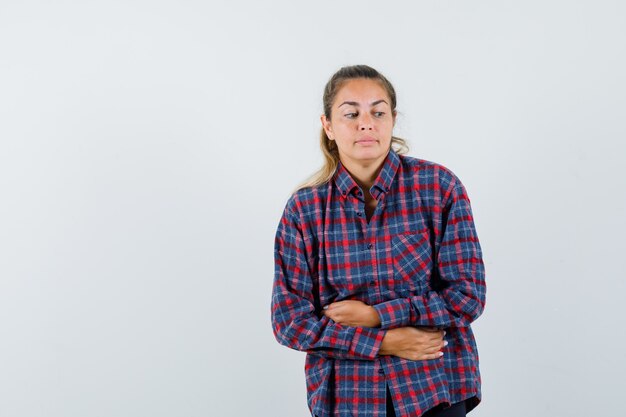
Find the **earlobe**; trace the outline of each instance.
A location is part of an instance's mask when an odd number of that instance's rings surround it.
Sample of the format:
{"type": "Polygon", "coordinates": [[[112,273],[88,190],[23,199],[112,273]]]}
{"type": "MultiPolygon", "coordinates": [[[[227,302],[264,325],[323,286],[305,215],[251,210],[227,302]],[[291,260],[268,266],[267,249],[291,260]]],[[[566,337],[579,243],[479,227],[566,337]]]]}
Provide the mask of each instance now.
{"type": "Polygon", "coordinates": [[[332,133],[332,127],[331,127],[329,122],[324,114],[322,114],[320,118],[322,125],[327,137],[330,139],[328,140],[334,140],[332,133]]]}

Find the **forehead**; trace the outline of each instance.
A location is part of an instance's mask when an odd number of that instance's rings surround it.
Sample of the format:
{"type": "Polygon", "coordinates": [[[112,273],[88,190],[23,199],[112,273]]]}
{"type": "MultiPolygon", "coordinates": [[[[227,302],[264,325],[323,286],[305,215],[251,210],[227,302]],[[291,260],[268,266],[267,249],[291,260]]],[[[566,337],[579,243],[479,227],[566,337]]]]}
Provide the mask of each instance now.
{"type": "Polygon", "coordinates": [[[390,103],[390,98],[385,90],[379,81],[365,78],[358,78],[349,80],[343,83],[336,95],[333,105],[337,106],[346,101],[353,101],[364,105],[383,99],[390,103]]]}

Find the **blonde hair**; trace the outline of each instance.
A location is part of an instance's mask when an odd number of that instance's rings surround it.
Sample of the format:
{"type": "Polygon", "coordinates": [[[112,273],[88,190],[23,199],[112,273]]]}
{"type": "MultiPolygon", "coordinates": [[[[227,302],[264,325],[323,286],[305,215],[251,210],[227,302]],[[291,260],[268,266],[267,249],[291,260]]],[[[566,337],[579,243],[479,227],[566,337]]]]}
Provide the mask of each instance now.
{"type": "MultiPolygon", "coordinates": [[[[377,80],[386,91],[391,102],[390,106],[394,115],[396,114],[396,108],[397,100],[395,91],[392,85],[384,76],[374,69],[366,65],[344,66],[334,74],[327,83],[324,90],[323,99],[324,115],[330,121],[332,105],[338,92],[345,82],[352,79],[362,78],[377,80]]],[[[340,160],[338,150],[335,142],[329,139],[323,127],[320,132],[320,146],[324,159],[323,166],[295,189],[295,191],[309,187],[313,187],[324,184],[331,180],[336,170],[340,160]]],[[[400,154],[406,154],[409,149],[406,140],[393,136],[391,137],[391,148],[396,152],[400,154]]]]}

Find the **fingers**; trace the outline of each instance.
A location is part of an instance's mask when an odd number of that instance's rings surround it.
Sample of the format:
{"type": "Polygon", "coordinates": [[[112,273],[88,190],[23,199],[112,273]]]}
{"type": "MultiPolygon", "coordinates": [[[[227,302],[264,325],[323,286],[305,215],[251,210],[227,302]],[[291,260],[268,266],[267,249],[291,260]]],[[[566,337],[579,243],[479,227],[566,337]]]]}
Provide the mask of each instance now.
{"type": "Polygon", "coordinates": [[[443,352],[437,352],[433,354],[424,355],[426,356],[421,360],[429,360],[441,358],[443,356],[443,352]]]}
{"type": "Polygon", "coordinates": [[[343,301],[334,302],[327,305],[323,307],[322,313],[326,316],[332,319],[337,322],[344,320],[349,320],[354,317],[357,312],[359,311],[360,307],[366,305],[360,301],[352,300],[341,300],[343,301]]]}
{"type": "Polygon", "coordinates": [[[444,332],[440,331],[434,332],[430,331],[421,333],[419,338],[415,341],[416,343],[411,349],[414,356],[414,360],[431,360],[440,358],[444,355],[443,350],[449,343],[443,338],[444,332]]]}
{"type": "Polygon", "coordinates": [[[399,355],[399,357],[406,359],[415,361],[420,360],[429,360],[438,359],[442,357],[443,356],[443,352],[439,351],[440,352],[430,353],[411,353],[405,356],[403,355],[399,355]]]}
{"type": "Polygon", "coordinates": [[[332,304],[325,307],[322,312],[324,316],[328,317],[335,322],[341,324],[347,324],[343,322],[348,318],[343,314],[343,310],[338,306],[333,306],[332,304]]]}
{"type": "Polygon", "coordinates": [[[443,332],[424,332],[419,334],[418,339],[422,341],[422,343],[429,344],[436,344],[443,343],[443,336],[444,338],[443,332]]]}
{"type": "Polygon", "coordinates": [[[438,359],[445,355],[442,349],[447,345],[447,341],[446,343],[442,343],[436,346],[426,347],[422,347],[418,349],[411,351],[406,358],[412,360],[429,360],[438,359]]]}
{"type": "Polygon", "coordinates": [[[432,355],[433,354],[437,354],[442,351],[443,348],[448,345],[448,341],[443,341],[434,345],[425,347],[422,351],[426,354],[432,355]]]}
{"type": "Polygon", "coordinates": [[[326,309],[322,311],[323,315],[335,321],[336,321],[336,316],[334,311],[330,311],[330,309],[326,309]]]}
{"type": "Polygon", "coordinates": [[[324,306],[322,312],[326,315],[332,314],[334,312],[340,311],[345,307],[342,302],[334,302],[324,306]]]}

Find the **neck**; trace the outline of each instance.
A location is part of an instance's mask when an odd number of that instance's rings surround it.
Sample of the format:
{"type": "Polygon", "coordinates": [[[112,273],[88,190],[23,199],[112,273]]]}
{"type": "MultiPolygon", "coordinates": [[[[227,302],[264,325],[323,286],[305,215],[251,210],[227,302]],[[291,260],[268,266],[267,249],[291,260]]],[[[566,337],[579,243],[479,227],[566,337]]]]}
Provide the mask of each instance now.
{"type": "Polygon", "coordinates": [[[369,194],[369,191],[381,170],[384,162],[387,155],[386,154],[375,160],[369,160],[365,161],[359,160],[355,160],[340,157],[342,164],[350,174],[355,181],[363,191],[366,196],[369,194]]]}

